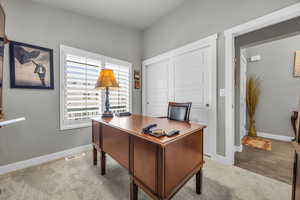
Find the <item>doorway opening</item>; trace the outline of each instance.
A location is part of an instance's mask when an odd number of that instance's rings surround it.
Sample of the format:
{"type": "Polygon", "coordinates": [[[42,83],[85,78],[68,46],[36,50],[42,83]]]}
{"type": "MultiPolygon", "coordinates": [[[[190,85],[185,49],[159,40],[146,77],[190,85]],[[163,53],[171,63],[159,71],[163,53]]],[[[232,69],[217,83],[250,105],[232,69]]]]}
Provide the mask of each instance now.
{"type": "MultiPolygon", "coordinates": [[[[293,112],[298,110],[298,99],[300,95],[300,78],[295,75],[295,54],[300,48],[300,34],[288,35],[271,40],[239,47],[239,54],[240,59],[237,85],[239,89],[236,93],[236,109],[239,113],[236,118],[237,122],[240,140],[235,142],[240,143],[235,154],[235,165],[239,167],[277,180],[285,183],[292,184],[292,173],[294,158],[294,150],[291,142],[294,138],[295,134],[290,120],[293,112]],[[252,78],[257,81],[255,86],[259,89],[258,102],[256,108],[255,117],[256,137],[249,137],[249,117],[248,113],[251,94],[248,81],[252,78]]],[[[241,38],[237,38],[236,43],[236,47],[242,43],[241,38]]],[[[244,36],[243,41],[246,41],[244,36]]]]}
{"type": "Polygon", "coordinates": [[[292,33],[299,32],[300,25],[298,27],[300,14],[300,3],[293,5],[248,22],[229,29],[224,32],[225,38],[225,93],[225,130],[226,138],[225,142],[226,152],[223,162],[232,165],[234,164],[235,156],[235,152],[239,146],[240,137],[239,134],[239,129],[236,127],[239,122],[236,118],[239,114],[236,109],[236,81],[239,79],[236,79],[236,73],[239,68],[235,66],[235,59],[239,57],[235,54],[239,53],[239,49],[235,47],[235,39],[238,37],[251,35],[252,40],[248,40],[253,43],[258,43],[257,38],[261,42],[273,39],[279,36],[291,34],[292,33]],[[282,28],[278,29],[277,25],[283,24],[282,28]]]}

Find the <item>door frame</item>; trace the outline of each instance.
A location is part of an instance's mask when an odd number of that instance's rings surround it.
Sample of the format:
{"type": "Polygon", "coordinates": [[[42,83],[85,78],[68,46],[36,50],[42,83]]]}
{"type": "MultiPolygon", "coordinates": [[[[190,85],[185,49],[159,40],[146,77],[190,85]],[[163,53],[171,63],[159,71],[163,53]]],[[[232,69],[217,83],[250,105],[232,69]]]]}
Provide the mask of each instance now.
{"type": "Polygon", "coordinates": [[[295,18],[300,16],[300,3],[298,3],[293,5],[279,10],[243,24],[234,27],[224,31],[225,39],[225,88],[226,92],[225,103],[225,126],[226,144],[226,148],[225,163],[232,165],[234,164],[234,160],[235,144],[234,145],[235,137],[235,123],[234,119],[235,115],[235,92],[234,88],[235,60],[235,50],[234,43],[235,37],[257,30],[291,19],[295,18]]]}
{"type": "Polygon", "coordinates": [[[149,65],[154,64],[158,62],[163,60],[167,60],[171,61],[174,57],[182,54],[188,52],[206,47],[210,47],[211,52],[212,64],[212,69],[210,69],[211,77],[211,84],[210,82],[211,88],[210,110],[209,119],[210,127],[209,131],[212,136],[212,140],[211,149],[212,149],[211,156],[212,159],[216,158],[217,138],[217,44],[218,34],[213,34],[213,35],[186,45],[172,50],[157,56],[147,59],[142,62],[142,114],[145,115],[146,113],[146,97],[147,93],[146,88],[146,67],[149,65]]]}
{"type": "MultiPolygon", "coordinates": [[[[246,99],[241,100],[241,97],[240,100],[240,131],[243,132],[243,131],[246,132],[246,130],[245,126],[247,122],[247,106],[245,100],[246,99]],[[245,104],[244,109],[241,109],[243,103],[245,104]],[[244,118],[244,120],[242,120],[241,115],[245,115],[244,118]]],[[[240,52],[241,62],[245,62],[245,67],[244,71],[241,69],[240,72],[240,76],[244,78],[247,82],[247,67],[248,63],[247,58],[245,54],[245,50],[247,49],[240,49],[240,52]],[[242,72],[246,72],[244,73],[242,72]]],[[[243,95],[245,98],[246,96],[246,87],[247,83],[245,82],[244,84],[241,80],[240,82],[240,97],[243,95]],[[242,93],[241,90],[242,92],[241,88],[244,88],[243,94],[242,93]]],[[[242,136],[241,134],[241,140],[245,135],[244,133],[242,136]]],[[[240,67],[242,68],[242,65],[240,63],[240,67]]],[[[240,147],[242,150],[242,145],[240,147]]],[[[242,78],[241,79],[242,81],[242,78]]]]}

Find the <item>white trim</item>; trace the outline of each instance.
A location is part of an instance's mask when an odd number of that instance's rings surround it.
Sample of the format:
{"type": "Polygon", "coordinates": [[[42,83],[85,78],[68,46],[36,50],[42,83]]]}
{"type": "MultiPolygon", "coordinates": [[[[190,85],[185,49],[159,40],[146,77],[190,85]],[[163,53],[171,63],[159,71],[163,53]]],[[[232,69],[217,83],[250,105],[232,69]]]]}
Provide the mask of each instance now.
{"type": "Polygon", "coordinates": [[[20,117],[22,118],[12,119],[13,120],[0,121],[0,127],[6,126],[14,123],[20,122],[26,120],[26,118],[24,117],[20,117]]]}
{"type": "Polygon", "coordinates": [[[243,145],[242,144],[239,146],[235,146],[235,152],[242,152],[243,150],[243,145]]]}
{"type": "MultiPolygon", "coordinates": [[[[79,49],[71,47],[64,45],[61,44],[60,47],[60,130],[65,130],[81,128],[90,127],[92,125],[90,121],[87,121],[79,122],[75,124],[68,124],[64,122],[64,116],[65,94],[65,68],[66,54],[69,53],[74,55],[88,57],[97,60],[101,61],[101,62],[102,66],[105,62],[110,62],[118,65],[125,66],[129,68],[129,111],[132,112],[132,99],[133,83],[132,79],[133,75],[133,69],[132,71],[133,66],[132,63],[118,59],[102,55],[84,50],[79,49]]],[[[103,108],[104,108],[104,104],[102,103],[103,108]]]]}
{"type": "Polygon", "coordinates": [[[212,141],[212,158],[214,158],[216,154],[217,120],[217,45],[218,33],[210,36],[192,43],[188,44],[184,46],[170,51],[152,58],[143,61],[142,66],[142,111],[143,115],[146,115],[146,66],[157,63],[157,62],[165,60],[172,60],[173,57],[181,55],[187,52],[206,47],[210,47],[211,51],[212,64],[213,68],[209,70],[212,75],[211,86],[212,97],[210,100],[210,107],[211,113],[209,117],[209,120],[211,124],[210,128],[210,132],[213,136],[212,141]]]}
{"type": "Polygon", "coordinates": [[[224,32],[225,36],[233,35],[238,36],[236,35],[241,35],[269,26],[280,23],[281,22],[300,16],[300,3],[297,3],[293,5],[276,11],[248,22],[234,27],[225,31],[224,32]]]}
{"type": "Polygon", "coordinates": [[[214,158],[211,160],[214,160],[220,163],[227,165],[232,165],[231,161],[227,159],[227,157],[216,154],[214,158]]]}
{"type": "Polygon", "coordinates": [[[225,119],[226,148],[226,157],[233,165],[234,161],[234,142],[235,136],[234,123],[234,108],[235,104],[234,99],[235,92],[234,91],[234,38],[237,36],[272,25],[294,18],[300,16],[300,3],[298,3],[293,5],[256,19],[229,29],[224,32],[225,36],[225,70],[226,98],[225,119]]]}
{"type": "Polygon", "coordinates": [[[288,136],[278,135],[269,133],[261,132],[257,132],[257,136],[265,138],[277,140],[291,142],[294,138],[295,137],[288,136]]]}
{"type": "Polygon", "coordinates": [[[247,114],[246,95],[247,76],[247,64],[248,64],[246,56],[246,49],[241,49],[240,52],[240,90],[240,97],[239,96],[240,102],[240,111],[239,115],[240,123],[240,139],[242,139],[246,134],[246,126],[247,114]],[[244,82],[242,81],[243,79],[244,81],[244,82]],[[243,95],[243,98],[241,98],[242,97],[243,95]],[[242,64],[243,63],[245,64],[242,64]]]}
{"type": "Polygon", "coordinates": [[[93,149],[91,144],[88,145],[82,146],[70,149],[63,151],[50,154],[22,161],[6,165],[2,166],[0,166],[0,175],[14,171],[30,167],[38,165],[51,161],[66,157],[72,155],[76,154],[93,149]]]}

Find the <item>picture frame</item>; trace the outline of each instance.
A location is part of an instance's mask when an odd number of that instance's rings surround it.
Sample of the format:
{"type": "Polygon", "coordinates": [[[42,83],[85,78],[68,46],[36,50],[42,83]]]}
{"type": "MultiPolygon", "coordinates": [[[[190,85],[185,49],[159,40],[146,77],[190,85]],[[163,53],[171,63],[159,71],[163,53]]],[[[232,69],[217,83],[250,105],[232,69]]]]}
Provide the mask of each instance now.
{"type": "Polygon", "coordinates": [[[134,70],[134,88],[136,89],[140,89],[141,86],[140,81],[140,72],[136,70],[134,70]]]}
{"type": "Polygon", "coordinates": [[[10,82],[11,88],[36,89],[54,89],[54,82],[53,59],[53,50],[51,49],[24,43],[14,41],[10,41],[9,45],[10,57],[10,82]]]}

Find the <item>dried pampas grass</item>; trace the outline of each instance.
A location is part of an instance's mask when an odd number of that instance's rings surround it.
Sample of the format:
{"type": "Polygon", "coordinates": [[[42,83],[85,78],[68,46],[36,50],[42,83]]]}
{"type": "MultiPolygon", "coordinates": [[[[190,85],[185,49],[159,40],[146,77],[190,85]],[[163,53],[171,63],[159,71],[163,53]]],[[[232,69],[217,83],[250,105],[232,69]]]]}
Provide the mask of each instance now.
{"type": "Polygon", "coordinates": [[[249,130],[248,135],[254,137],[258,136],[257,135],[255,125],[255,119],[254,121],[255,114],[259,100],[260,92],[259,84],[260,86],[260,81],[259,79],[254,77],[250,77],[247,81],[247,83],[246,102],[249,119],[249,130]]]}

